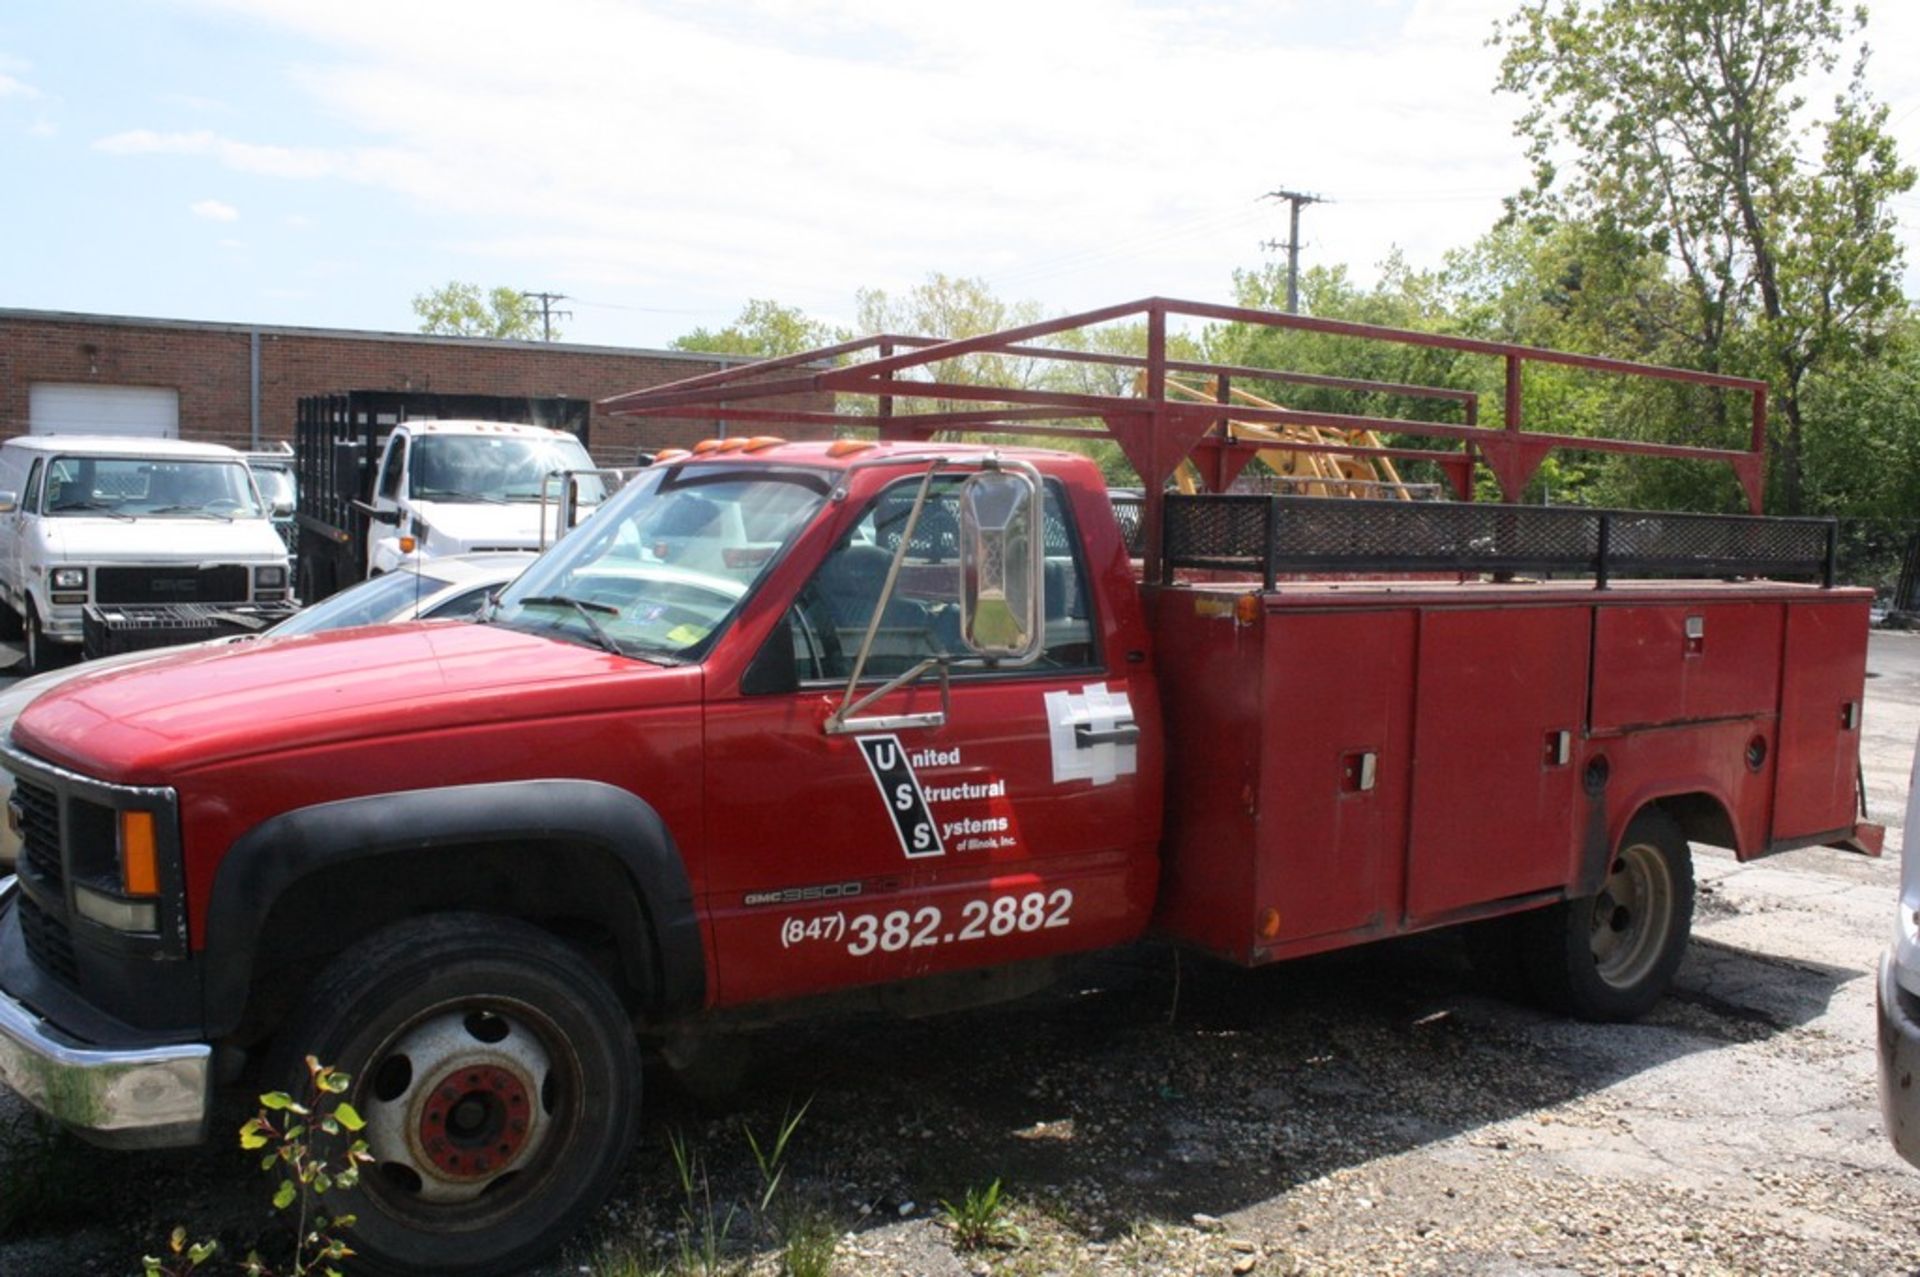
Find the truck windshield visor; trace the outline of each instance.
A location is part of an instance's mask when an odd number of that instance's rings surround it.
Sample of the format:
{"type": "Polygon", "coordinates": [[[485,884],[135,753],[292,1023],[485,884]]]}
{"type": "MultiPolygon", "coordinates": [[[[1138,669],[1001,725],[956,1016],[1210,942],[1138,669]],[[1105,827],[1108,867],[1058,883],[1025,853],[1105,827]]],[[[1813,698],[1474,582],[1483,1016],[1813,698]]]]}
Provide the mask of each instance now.
{"type": "Polygon", "coordinates": [[[49,465],[40,512],[57,517],[102,516],[234,519],[263,517],[264,513],[248,468],[240,461],[60,456],[49,465]]]}
{"type": "MultiPolygon", "coordinates": [[[[517,437],[509,435],[422,434],[414,437],[409,465],[409,494],[413,499],[461,502],[539,502],[544,484],[549,500],[557,499],[560,484],[547,478],[564,471],[593,470],[595,463],[578,440],[517,437]]],[[[607,497],[605,485],[597,475],[581,475],[577,481],[578,503],[583,506],[597,505],[607,497]]]]}
{"type": "Polygon", "coordinates": [[[698,659],[712,639],[735,614],[758,581],[820,509],[829,491],[829,477],[816,471],[723,469],[710,464],[650,468],[539,560],[504,592],[490,619],[496,623],[600,646],[636,657],[674,661],[698,659]]]}

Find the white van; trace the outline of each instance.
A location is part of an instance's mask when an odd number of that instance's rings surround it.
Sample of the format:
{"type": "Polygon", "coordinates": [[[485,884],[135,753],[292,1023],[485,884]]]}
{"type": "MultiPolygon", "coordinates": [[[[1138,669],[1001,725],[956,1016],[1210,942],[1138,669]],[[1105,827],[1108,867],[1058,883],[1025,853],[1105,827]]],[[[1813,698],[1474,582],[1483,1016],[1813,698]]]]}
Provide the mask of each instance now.
{"type": "Polygon", "coordinates": [[[287,550],[241,454],[220,445],[125,437],[44,435],[16,437],[0,442],[0,626],[25,639],[29,669],[44,667],[82,643],[82,611],[87,604],[220,604],[285,601],[290,589],[287,550]]]}

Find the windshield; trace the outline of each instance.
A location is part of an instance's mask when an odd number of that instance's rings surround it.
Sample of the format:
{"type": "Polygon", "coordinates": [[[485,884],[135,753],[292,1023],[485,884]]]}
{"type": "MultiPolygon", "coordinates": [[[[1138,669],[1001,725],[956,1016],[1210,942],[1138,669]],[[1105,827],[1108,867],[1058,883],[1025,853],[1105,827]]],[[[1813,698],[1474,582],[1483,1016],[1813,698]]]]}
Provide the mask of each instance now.
{"type": "MultiPolygon", "coordinates": [[[[418,500],[533,502],[540,500],[547,476],[557,471],[594,469],[594,462],[583,446],[571,437],[546,438],[504,435],[421,434],[413,436],[409,473],[409,495],[418,500]]],[[[605,483],[594,475],[579,477],[577,502],[594,506],[606,498],[605,483]]],[[[558,500],[559,483],[546,484],[548,500],[558,500]]]]}
{"type": "Polygon", "coordinates": [[[54,458],[48,470],[40,512],[50,516],[94,516],[210,518],[261,517],[263,512],[247,467],[242,461],[64,456],[54,458]]]}
{"type": "Polygon", "coordinates": [[[690,659],[735,613],[752,586],[819,509],[829,489],[828,477],[817,472],[758,468],[735,470],[703,465],[650,468],[628,485],[611,503],[538,560],[504,593],[491,621],[651,659],[690,659]]]}
{"type": "Polygon", "coordinates": [[[447,580],[423,572],[399,571],[377,577],[332,595],[307,607],[271,629],[273,636],[304,635],[339,629],[380,624],[409,616],[417,601],[427,599],[450,584],[447,580]]]}

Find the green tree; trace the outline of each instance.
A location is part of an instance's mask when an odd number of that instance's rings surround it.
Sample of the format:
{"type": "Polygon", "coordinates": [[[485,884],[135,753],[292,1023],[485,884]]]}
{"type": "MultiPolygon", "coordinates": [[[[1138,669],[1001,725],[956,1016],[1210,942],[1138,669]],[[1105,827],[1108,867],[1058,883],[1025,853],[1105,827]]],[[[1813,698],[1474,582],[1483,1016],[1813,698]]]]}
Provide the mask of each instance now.
{"type": "MultiPolygon", "coordinates": [[[[857,328],[864,333],[884,333],[952,339],[976,336],[1040,321],[1044,313],[1036,301],[1010,303],[998,298],[984,280],[936,273],[898,297],[876,288],[856,291],[857,328]]],[[[977,354],[934,363],[928,369],[937,380],[962,384],[1033,387],[1041,369],[1037,359],[977,354]]]]}
{"type": "Polygon", "coordinates": [[[811,319],[798,308],[783,305],[771,299],[750,299],[732,324],[718,330],[698,328],[673,340],[671,346],[678,350],[746,356],[764,359],[797,354],[844,340],[845,336],[824,323],[811,319]]]}
{"type": "Polygon", "coordinates": [[[1845,19],[1838,0],[1531,0],[1504,26],[1500,88],[1528,99],[1518,130],[1526,140],[1535,178],[1515,209],[1586,222],[1616,248],[1670,262],[1686,304],[1676,313],[1646,317],[1648,328],[1669,324],[1689,364],[1769,379],[1776,407],[1771,444],[1774,486],[1785,513],[1799,513],[1806,506],[1806,394],[1810,380],[1863,352],[1899,312],[1902,254],[1887,201],[1914,185],[1886,130],[1886,109],[1873,102],[1864,85],[1865,45],[1830,116],[1804,131],[1800,126],[1806,84],[1836,66],[1843,44],[1866,21],[1862,10],[1845,19]]]}
{"type": "MultiPolygon", "coordinates": [[[[518,290],[502,285],[483,291],[480,286],[462,281],[451,281],[444,286],[416,295],[411,303],[423,333],[537,341],[543,335],[539,315],[518,290]]],[[[551,337],[557,340],[561,334],[555,328],[551,337]]]]}

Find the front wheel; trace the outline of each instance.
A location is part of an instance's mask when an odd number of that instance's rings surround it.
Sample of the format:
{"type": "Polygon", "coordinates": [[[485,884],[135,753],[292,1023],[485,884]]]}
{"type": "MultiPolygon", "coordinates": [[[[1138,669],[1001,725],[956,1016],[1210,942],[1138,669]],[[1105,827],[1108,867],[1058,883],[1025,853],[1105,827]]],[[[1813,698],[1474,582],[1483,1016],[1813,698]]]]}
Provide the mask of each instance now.
{"type": "Polygon", "coordinates": [[[56,653],[58,649],[48,641],[36,607],[30,599],[26,602],[26,610],[23,623],[24,635],[24,673],[31,674],[46,672],[59,663],[56,653]]]}
{"type": "Polygon", "coordinates": [[[1537,996],[1550,1007],[1593,1021],[1625,1021],[1644,1015],[1667,990],[1682,959],[1689,935],[1695,895],[1690,850],[1681,830],[1665,812],[1651,808],[1639,813],[1626,829],[1598,894],[1570,901],[1524,916],[1521,921],[1526,970],[1537,996]]]}
{"type": "Polygon", "coordinates": [[[281,1047],[275,1073],[289,1091],[304,1084],[306,1054],[352,1074],[349,1098],[366,1121],[365,1136],[374,1159],[355,1188],[328,1194],[328,1214],[355,1214],[350,1238],[360,1268],[373,1272],[491,1274],[517,1271],[555,1249],[583,1224],[611,1189],[632,1141],[638,1112],[640,1065],[629,1018],[617,995],[581,955],[546,933],[520,921],[468,914],[414,920],[389,927],[334,960],[316,980],[281,1047]]]}

